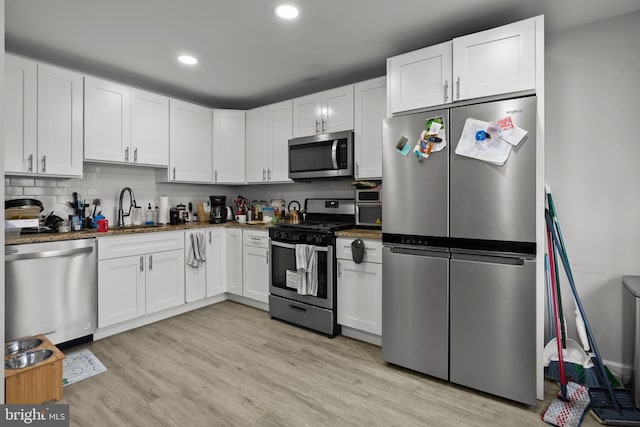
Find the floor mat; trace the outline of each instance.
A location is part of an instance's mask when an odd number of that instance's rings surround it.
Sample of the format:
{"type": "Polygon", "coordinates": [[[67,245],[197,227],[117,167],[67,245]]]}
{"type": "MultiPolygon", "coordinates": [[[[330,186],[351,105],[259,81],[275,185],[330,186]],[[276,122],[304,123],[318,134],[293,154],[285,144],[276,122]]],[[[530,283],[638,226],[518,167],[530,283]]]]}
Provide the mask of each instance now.
{"type": "Polygon", "coordinates": [[[79,351],[67,353],[63,363],[63,386],[70,385],[108,370],[93,353],[89,349],[84,349],[79,351]]]}

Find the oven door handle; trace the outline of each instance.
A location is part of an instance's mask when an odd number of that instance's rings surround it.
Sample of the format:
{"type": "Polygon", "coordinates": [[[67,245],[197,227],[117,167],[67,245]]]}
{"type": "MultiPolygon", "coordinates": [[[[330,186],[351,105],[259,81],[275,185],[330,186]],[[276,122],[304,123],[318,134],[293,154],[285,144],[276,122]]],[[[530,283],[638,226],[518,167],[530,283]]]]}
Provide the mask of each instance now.
{"type": "MultiPolygon", "coordinates": [[[[272,240],[270,245],[295,250],[296,246],[296,244],[291,244],[272,240]]],[[[318,252],[328,252],[328,247],[316,246],[314,244],[314,250],[318,252]]]]}

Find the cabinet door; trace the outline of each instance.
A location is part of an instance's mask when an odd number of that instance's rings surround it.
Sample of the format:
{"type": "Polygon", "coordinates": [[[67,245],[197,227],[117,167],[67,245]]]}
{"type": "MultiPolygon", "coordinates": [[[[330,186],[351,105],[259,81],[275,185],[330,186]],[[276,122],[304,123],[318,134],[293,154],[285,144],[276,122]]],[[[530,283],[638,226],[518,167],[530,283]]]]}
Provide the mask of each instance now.
{"type": "Polygon", "coordinates": [[[131,146],[132,156],[130,160],[135,163],[158,166],[168,166],[169,141],[169,100],[166,96],[131,88],[131,146]]]}
{"type": "Polygon", "coordinates": [[[213,182],[212,151],[212,114],[211,109],[186,102],[170,99],[170,136],[169,181],[180,182],[202,182],[209,183],[213,182]]]}
{"type": "Polygon", "coordinates": [[[84,118],[85,122],[84,131],[84,159],[91,160],[121,162],[129,162],[133,160],[130,150],[131,130],[131,107],[130,88],[113,82],[86,76],[84,80],[84,118]]]}
{"type": "Polygon", "coordinates": [[[323,102],[320,94],[313,94],[298,98],[293,100],[293,138],[313,135],[321,133],[321,122],[323,107],[323,102]]]}
{"type": "Polygon", "coordinates": [[[267,181],[267,174],[269,155],[269,127],[268,123],[269,117],[269,111],[268,107],[263,107],[247,111],[246,116],[246,179],[247,183],[262,183],[267,181]]]}
{"type": "Polygon", "coordinates": [[[185,303],[185,290],[184,281],[185,275],[184,250],[173,250],[175,251],[160,252],[147,255],[146,296],[146,313],[148,314],[185,303]]]}
{"type": "Polygon", "coordinates": [[[4,122],[5,132],[5,170],[6,174],[15,173],[37,173],[37,62],[10,55],[5,55],[5,118],[4,122]]]}
{"type": "Polygon", "coordinates": [[[526,90],[535,89],[535,33],[536,17],[482,32],[453,39],[453,68],[456,87],[455,92],[455,99],[460,100],[526,90]]]}
{"type": "Polygon", "coordinates": [[[198,267],[195,267],[187,264],[188,255],[192,244],[192,235],[199,232],[205,232],[201,230],[202,231],[189,231],[185,232],[184,252],[185,260],[185,301],[190,302],[205,298],[206,297],[207,277],[207,268],[210,261],[208,249],[205,254],[206,261],[198,267]]]}
{"type": "Polygon", "coordinates": [[[102,328],[114,324],[135,318],[145,314],[145,260],[143,255],[104,260],[98,262],[98,327],[102,328]]]}
{"type": "Polygon", "coordinates": [[[264,303],[268,303],[269,289],[269,249],[260,247],[248,246],[245,245],[243,249],[243,296],[264,303]]]}
{"type": "Polygon", "coordinates": [[[387,59],[388,91],[390,113],[396,113],[451,102],[452,85],[451,80],[452,61],[451,56],[451,41],[428,47],[387,59]]]}
{"type": "Polygon", "coordinates": [[[382,264],[364,263],[357,264],[353,261],[338,259],[337,297],[337,318],[339,324],[380,336],[382,332],[382,308],[381,304],[382,298],[382,264]]]}
{"type": "Polygon", "coordinates": [[[245,111],[239,110],[219,110],[213,110],[213,151],[214,183],[245,183],[245,111]]]}
{"type": "Polygon", "coordinates": [[[206,285],[206,296],[209,297],[222,294],[226,291],[226,261],[227,257],[226,244],[226,233],[224,228],[215,228],[207,230],[207,247],[206,254],[207,258],[206,265],[206,274],[207,278],[206,285]]]}
{"type": "Polygon", "coordinates": [[[355,158],[355,175],[357,179],[368,178],[375,178],[380,179],[382,175],[382,122],[386,115],[387,104],[386,77],[378,78],[359,83],[354,86],[355,122],[354,132],[355,158]]]}
{"type": "Polygon", "coordinates": [[[243,247],[242,238],[242,229],[230,228],[226,230],[227,238],[226,237],[227,248],[227,258],[226,256],[227,267],[226,284],[227,292],[238,295],[242,295],[242,251],[243,247]]]}
{"type": "Polygon", "coordinates": [[[289,166],[288,151],[288,142],[293,136],[293,102],[289,100],[269,106],[270,120],[269,134],[271,143],[270,164],[267,173],[268,182],[293,182],[288,177],[289,166]]]}
{"type": "Polygon", "coordinates": [[[44,64],[38,64],[38,169],[40,173],[47,174],[69,176],[82,176],[83,158],[83,75],[74,72],[44,64]]]}
{"type": "Polygon", "coordinates": [[[322,93],[323,106],[321,128],[321,133],[329,133],[354,129],[354,88],[352,84],[347,86],[336,88],[322,93]]]}

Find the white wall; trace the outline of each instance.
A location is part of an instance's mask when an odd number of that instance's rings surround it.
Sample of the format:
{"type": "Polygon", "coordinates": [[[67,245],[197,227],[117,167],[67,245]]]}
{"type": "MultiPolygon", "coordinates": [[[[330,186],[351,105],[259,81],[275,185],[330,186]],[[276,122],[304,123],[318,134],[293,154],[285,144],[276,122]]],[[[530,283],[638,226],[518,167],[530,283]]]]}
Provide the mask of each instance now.
{"type": "MultiPolygon", "coordinates": [[[[632,365],[632,336],[633,320],[625,301],[629,296],[623,290],[621,279],[622,275],[640,275],[640,81],[640,12],[547,35],[546,58],[546,180],[551,186],[579,294],[603,358],[617,364],[632,365]]],[[[570,289],[565,278],[562,289],[566,317],[573,311],[570,289]]],[[[573,319],[568,319],[570,326],[569,333],[577,340],[573,319]]]]}

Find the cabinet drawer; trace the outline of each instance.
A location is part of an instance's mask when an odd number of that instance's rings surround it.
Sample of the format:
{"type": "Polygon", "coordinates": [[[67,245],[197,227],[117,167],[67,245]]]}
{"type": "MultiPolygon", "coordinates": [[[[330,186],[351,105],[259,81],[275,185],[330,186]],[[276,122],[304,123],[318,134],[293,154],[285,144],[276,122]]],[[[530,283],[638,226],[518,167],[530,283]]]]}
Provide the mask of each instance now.
{"type": "Polygon", "coordinates": [[[249,231],[243,230],[243,245],[247,246],[251,246],[263,248],[269,248],[269,239],[268,232],[264,231],[249,231]]]}
{"type": "MultiPolygon", "coordinates": [[[[365,246],[365,251],[363,259],[363,262],[382,263],[382,242],[374,239],[362,239],[365,246]]],[[[338,238],[336,244],[336,257],[339,259],[345,259],[352,260],[351,244],[357,238],[338,238]]]]}
{"type": "Polygon", "coordinates": [[[128,256],[180,249],[184,249],[184,232],[180,231],[174,232],[154,232],[144,233],[137,235],[118,236],[102,237],[98,238],[98,260],[123,257],[128,256]]]}

